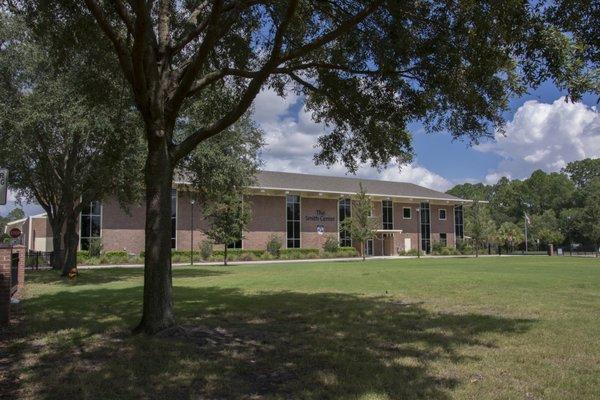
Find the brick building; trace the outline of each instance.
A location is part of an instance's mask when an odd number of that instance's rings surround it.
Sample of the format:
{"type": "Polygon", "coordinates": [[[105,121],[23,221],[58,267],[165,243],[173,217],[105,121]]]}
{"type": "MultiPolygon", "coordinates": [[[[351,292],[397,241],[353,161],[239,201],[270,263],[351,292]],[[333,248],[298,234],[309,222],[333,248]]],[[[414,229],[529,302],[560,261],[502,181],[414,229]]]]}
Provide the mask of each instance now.
{"type": "MultiPolygon", "coordinates": [[[[368,255],[393,255],[402,250],[417,249],[417,235],[421,234],[421,249],[429,250],[432,243],[441,242],[454,247],[457,237],[462,237],[462,206],[467,200],[409,183],[264,171],[258,174],[255,184],[248,188],[244,197],[252,211],[252,218],[244,238],[231,247],[250,249],[264,249],[271,235],[279,235],[287,248],[321,248],[328,235],[334,235],[343,246],[356,245],[348,235],[339,229],[340,221],[352,214],[350,198],[358,191],[360,182],[373,201],[373,217],[380,223],[376,237],[367,244],[368,255]]],[[[80,248],[86,249],[91,238],[100,237],[105,250],[125,250],[131,253],[140,253],[144,247],[145,210],[143,205],[131,205],[128,211],[123,210],[115,199],[109,199],[102,202],[94,202],[84,207],[80,220],[80,248]]],[[[208,227],[208,222],[203,218],[201,205],[191,203],[190,186],[187,182],[175,182],[172,192],[172,248],[183,250],[189,250],[192,228],[195,250],[205,238],[204,232],[208,227]]],[[[44,243],[45,248],[40,250],[51,251],[51,233],[48,224],[30,220],[24,234],[23,244],[33,249],[44,243]]]]}

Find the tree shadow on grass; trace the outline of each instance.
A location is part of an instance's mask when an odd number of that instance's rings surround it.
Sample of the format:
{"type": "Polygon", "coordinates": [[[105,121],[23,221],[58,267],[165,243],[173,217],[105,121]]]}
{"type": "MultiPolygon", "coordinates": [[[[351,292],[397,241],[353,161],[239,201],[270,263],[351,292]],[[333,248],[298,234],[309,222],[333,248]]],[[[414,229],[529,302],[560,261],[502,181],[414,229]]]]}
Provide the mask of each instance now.
{"type": "MultiPolygon", "coordinates": [[[[31,270],[26,271],[26,280],[27,284],[46,284],[53,283],[69,285],[92,285],[109,283],[128,280],[143,279],[144,272],[143,268],[115,268],[107,267],[92,270],[80,269],[76,278],[71,279],[60,276],[61,272],[52,270],[41,270],[37,271],[31,270]]],[[[228,274],[231,272],[224,270],[207,269],[195,267],[174,267],[174,276],[177,278],[196,278],[228,274]]]]}
{"type": "Polygon", "coordinates": [[[502,335],[519,334],[529,329],[533,321],[475,314],[454,314],[432,313],[419,304],[407,304],[385,298],[369,298],[343,294],[286,292],[247,294],[237,289],[176,287],[175,292],[176,312],[184,329],[174,331],[165,338],[131,336],[128,331],[138,317],[142,288],[102,289],[44,295],[27,300],[24,310],[28,316],[20,338],[14,346],[21,358],[14,370],[20,372],[20,396],[40,398],[146,398],[177,399],[282,398],[347,399],[370,395],[393,399],[450,399],[451,390],[463,382],[445,368],[471,360],[464,350],[474,346],[494,347],[494,343],[481,339],[491,333],[502,335]]]}

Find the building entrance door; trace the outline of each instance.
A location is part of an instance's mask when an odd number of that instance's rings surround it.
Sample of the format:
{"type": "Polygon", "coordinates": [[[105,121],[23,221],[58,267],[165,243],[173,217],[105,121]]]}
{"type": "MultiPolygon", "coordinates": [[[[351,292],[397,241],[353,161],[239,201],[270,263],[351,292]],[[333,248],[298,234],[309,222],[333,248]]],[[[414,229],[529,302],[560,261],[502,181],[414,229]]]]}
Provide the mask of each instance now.
{"type": "Polygon", "coordinates": [[[374,250],[374,244],[373,239],[368,239],[366,245],[367,243],[366,250],[366,255],[369,256],[373,256],[374,250]]]}
{"type": "Polygon", "coordinates": [[[389,234],[388,235],[384,235],[383,240],[383,255],[387,256],[391,256],[393,253],[394,242],[394,238],[393,235],[389,234]]]}

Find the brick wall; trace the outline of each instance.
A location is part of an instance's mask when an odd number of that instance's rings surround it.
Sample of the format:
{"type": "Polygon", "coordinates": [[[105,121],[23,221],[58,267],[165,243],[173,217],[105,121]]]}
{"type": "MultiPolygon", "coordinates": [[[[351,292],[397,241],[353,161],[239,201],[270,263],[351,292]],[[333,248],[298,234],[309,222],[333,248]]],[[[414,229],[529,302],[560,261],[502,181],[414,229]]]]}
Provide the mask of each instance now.
{"type": "Polygon", "coordinates": [[[26,253],[25,246],[19,245],[12,247],[0,247],[0,324],[7,324],[10,319],[10,302],[11,296],[19,296],[24,286],[25,260],[25,255],[26,253]],[[13,289],[11,281],[11,274],[12,254],[14,253],[19,255],[18,272],[18,285],[13,289]]]}
{"type": "Polygon", "coordinates": [[[338,199],[308,198],[301,198],[301,247],[306,248],[316,248],[321,249],[328,236],[334,236],[337,240],[338,234],[338,199]],[[324,233],[320,235],[317,231],[317,225],[322,225],[324,229],[324,233]]]}

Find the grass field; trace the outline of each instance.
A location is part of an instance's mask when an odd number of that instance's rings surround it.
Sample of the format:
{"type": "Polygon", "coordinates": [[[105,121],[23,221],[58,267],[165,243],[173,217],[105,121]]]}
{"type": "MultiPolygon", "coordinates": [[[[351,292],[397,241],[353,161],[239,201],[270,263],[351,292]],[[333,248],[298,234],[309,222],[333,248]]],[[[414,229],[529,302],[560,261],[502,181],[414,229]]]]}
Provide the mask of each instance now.
{"type": "Polygon", "coordinates": [[[598,399],[600,395],[600,259],[533,257],[399,260],[239,266],[178,268],[174,270],[175,311],[182,327],[156,339],[128,334],[139,316],[143,270],[126,269],[84,270],[74,284],[60,279],[55,272],[29,272],[20,321],[9,349],[16,356],[8,374],[17,389],[16,397],[42,399],[103,399],[158,398],[225,399],[234,398],[299,399],[598,399]]]}

